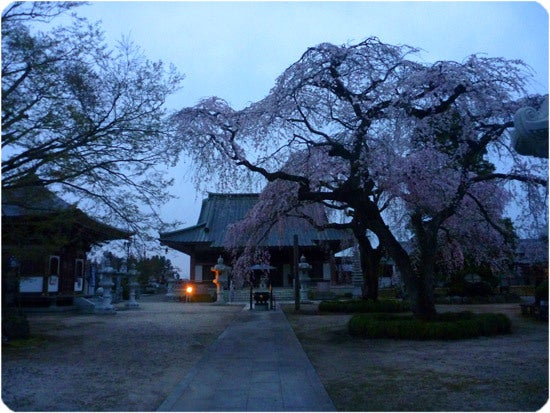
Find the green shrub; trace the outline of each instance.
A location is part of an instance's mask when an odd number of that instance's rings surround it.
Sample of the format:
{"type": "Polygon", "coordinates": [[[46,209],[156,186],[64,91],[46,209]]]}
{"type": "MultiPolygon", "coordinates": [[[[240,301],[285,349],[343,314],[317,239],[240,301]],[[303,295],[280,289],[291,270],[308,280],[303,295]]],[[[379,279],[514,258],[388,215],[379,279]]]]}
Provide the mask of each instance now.
{"type": "Polygon", "coordinates": [[[10,340],[17,339],[28,339],[30,335],[30,328],[28,320],[26,316],[15,311],[6,311],[2,318],[2,337],[10,340]]]}
{"type": "Polygon", "coordinates": [[[311,300],[332,300],[336,298],[336,294],[332,292],[326,291],[317,291],[312,290],[308,291],[308,299],[311,300]]]}
{"type": "Polygon", "coordinates": [[[397,298],[397,289],[393,287],[389,288],[380,288],[378,292],[378,297],[381,299],[393,299],[397,298]]]}
{"type": "Polygon", "coordinates": [[[537,301],[538,302],[543,301],[547,301],[549,292],[548,287],[549,289],[548,279],[546,279],[540,283],[535,289],[535,297],[537,301]]]}
{"type": "Polygon", "coordinates": [[[350,319],[348,325],[348,331],[353,336],[365,338],[383,338],[417,340],[452,340],[472,338],[483,336],[490,336],[511,333],[511,320],[503,314],[474,314],[470,312],[461,312],[459,313],[448,313],[438,314],[434,321],[423,321],[407,315],[381,314],[357,314],[350,319]]]}
{"type": "Polygon", "coordinates": [[[409,302],[396,300],[385,299],[376,301],[372,300],[326,301],[322,301],[319,305],[319,311],[327,312],[348,313],[394,313],[410,311],[411,308],[409,302]]]}

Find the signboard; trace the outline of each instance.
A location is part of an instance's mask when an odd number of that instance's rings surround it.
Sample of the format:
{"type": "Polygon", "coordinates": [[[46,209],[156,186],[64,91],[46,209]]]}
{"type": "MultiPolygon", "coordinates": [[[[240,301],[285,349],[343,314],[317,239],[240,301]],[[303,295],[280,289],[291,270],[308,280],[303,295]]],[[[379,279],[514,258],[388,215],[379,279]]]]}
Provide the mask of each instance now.
{"type": "Polygon", "coordinates": [[[44,276],[26,276],[20,278],[19,285],[19,291],[22,293],[41,293],[43,289],[43,284],[44,276]]]}
{"type": "Polygon", "coordinates": [[[79,277],[77,277],[74,284],[74,291],[77,292],[81,292],[83,289],[83,278],[79,277]]]}
{"type": "Polygon", "coordinates": [[[75,262],[75,274],[74,291],[77,292],[82,292],[83,290],[84,268],[84,260],[82,259],[76,259],[75,262]]]}
{"type": "Polygon", "coordinates": [[[48,279],[48,292],[58,292],[59,277],[56,275],[51,275],[48,279]]]}

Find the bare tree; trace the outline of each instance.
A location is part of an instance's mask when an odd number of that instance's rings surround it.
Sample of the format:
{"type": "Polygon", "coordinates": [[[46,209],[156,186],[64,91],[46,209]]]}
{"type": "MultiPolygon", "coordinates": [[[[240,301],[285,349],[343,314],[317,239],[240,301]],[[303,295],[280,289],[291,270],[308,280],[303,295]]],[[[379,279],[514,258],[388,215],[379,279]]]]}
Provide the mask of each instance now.
{"type": "Polygon", "coordinates": [[[165,119],[167,114],[164,105],[166,97],[178,89],[182,78],[173,67],[147,60],[137,46],[122,39],[113,50],[107,47],[99,27],[73,15],[69,25],[50,28],[55,18],[66,13],[82,3],[44,2],[14,2],[2,14],[2,191],[28,186],[45,186],[68,195],[83,209],[98,217],[141,233],[158,222],[157,208],[169,198],[167,189],[171,181],[165,177],[163,166],[174,165],[178,157],[171,130],[165,119]]]}

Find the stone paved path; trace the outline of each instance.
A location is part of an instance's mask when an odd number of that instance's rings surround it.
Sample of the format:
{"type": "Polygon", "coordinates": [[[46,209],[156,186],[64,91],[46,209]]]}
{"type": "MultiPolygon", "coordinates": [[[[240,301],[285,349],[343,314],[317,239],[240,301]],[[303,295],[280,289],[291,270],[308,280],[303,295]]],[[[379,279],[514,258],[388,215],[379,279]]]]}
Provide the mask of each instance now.
{"type": "Polygon", "coordinates": [[[311,363],[306,355],[282,311],[277,309],[272,311],[254,311],[244,310],[227,328],[210,348],[207,353],[191,370],[185,378],[173,391],[157,411],[335,411],[334,406],[311,363]]]}

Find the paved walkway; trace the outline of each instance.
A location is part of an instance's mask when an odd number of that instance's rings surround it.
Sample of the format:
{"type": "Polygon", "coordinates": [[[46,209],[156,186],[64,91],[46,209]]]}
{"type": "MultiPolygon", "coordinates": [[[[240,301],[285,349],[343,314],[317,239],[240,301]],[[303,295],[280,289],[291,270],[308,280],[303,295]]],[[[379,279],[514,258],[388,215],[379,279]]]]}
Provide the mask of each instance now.
{"type": "Polygon", "coordinates": [[[255,311],[243,310],[210,347],[204,357],[197,362],[182,382],[178,384],[171,395],[163,402],[157,411],[336,411],[334,406],[311,363],[306,355],[282,311],[278,309],[273,311],[255,311]]]}

